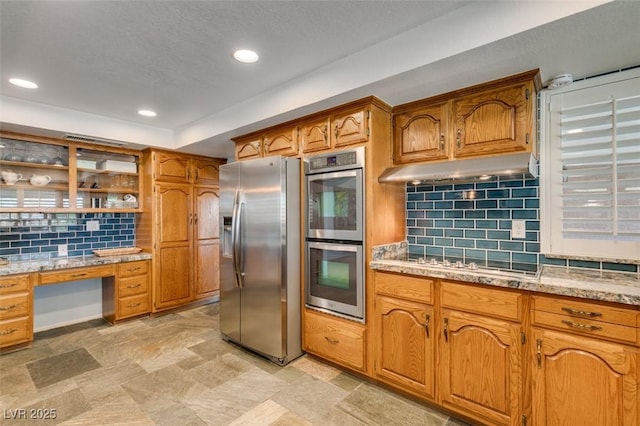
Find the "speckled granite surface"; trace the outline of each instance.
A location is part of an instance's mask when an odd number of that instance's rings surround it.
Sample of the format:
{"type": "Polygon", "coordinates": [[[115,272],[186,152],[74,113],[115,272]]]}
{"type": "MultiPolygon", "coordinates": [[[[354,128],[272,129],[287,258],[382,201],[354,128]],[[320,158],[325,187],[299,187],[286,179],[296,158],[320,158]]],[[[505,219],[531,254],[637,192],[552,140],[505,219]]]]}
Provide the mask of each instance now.
{"type": "Polygon", "coordinates": [[[0,266],[0,276],[23,273],[51,271],[56,270],[108,264],[128,262],[142,260],[151,259],[152,255],[148,253],[140,253],[126,255],[101,257],[95,256],[70,257],[68,258],[63,257],[57,258],[43,259],[24,261],[14,261],[7,265],[0,266]]]}
{"type": "Polygon", "coordinates": [[[415,261],[405,260],[406,256],[399,248],[398,243],[376,247],[370,267],[377,270],[444,279],[448,279],[508,288],[611,302],[621,303],[629,305],[640,306],[640,274],[636,273],[614,272],[568,267],[562,267],[547,265],[542,266],[537,274],[526,274],[519,272],[511,272],[446,268],[441,266],[434,266],[427,264],[420,264],[415,261]],[[397,253],[396,259],[391,258],[388,253],[397,253]]]}

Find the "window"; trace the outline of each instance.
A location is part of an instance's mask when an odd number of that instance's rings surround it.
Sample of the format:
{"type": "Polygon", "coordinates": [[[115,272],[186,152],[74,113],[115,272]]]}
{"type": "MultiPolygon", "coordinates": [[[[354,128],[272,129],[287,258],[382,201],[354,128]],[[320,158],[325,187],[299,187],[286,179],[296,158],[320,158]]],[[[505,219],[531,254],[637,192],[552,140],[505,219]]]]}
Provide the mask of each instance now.
{"type": "Polygon", "coordinates": [[[544,91],[541,96],[542,115],[541,120],[542,153],[541,160],[541,251],[549,256],[598,258],[616,261],[631,261],[640,259],[640,69],[635,69],[585,80],[555,91],[544,91]]]}

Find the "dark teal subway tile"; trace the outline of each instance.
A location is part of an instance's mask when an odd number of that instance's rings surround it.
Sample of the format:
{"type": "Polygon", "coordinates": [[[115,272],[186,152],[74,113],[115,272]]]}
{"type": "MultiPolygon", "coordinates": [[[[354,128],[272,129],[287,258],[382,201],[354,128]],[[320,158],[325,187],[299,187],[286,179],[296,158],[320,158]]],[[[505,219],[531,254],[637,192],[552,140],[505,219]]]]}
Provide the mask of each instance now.
{"type": "Polygon", "coordinates": [[[638,270],[638,265],[630,264],[623,264],[617,263],[603,262],[602,265],[602,269],[614,271],[633,272],[637,272],[638,270]]]}
{"type": "Polygon", "coordinates": [[[428,228],[427,230],[426,228],[426,233],[425,235],[429,236],[438,237],[442,237],[444,234],[444,230],[439,228],[428,228]]]}
{"type": "Polygon", "coordinates": [[[579,267],[584,268],[599,269],[600,267],[600,262],[591,261],[587,261],[570,259],[568,262],[570,267],[579,267]]]}
{"type": "Polygon", "coordinates": [[[476,223],[476,227],[480,229],[497,229],[498,227],[498,222],[495,220],[477,220],[476,223]]]}
{"type": "Polygon", "coordinates": [[[493,209],[497,208],[497,200],[479,200],[477,201],[476,202],[476,208],[479,209],[493,209]]]}
{"type": "Polygon", "coordinates": [[[525,263],[533,264],[537,264],[537,260],[538,258],[537,254],[519,253],[513,253],[512,256],[512,262],[525,263]]]}
{"type": "Polygon", "coordinates": [[[428,256],[432,256],[442,258],[444,254],[444,248],[442,247],[428,246],[426,248],[426,255],[428,256]]]}
{"type": "Polygon", "coordinates": [[[14,241],[10,243],[10,246],[13,248],[27,247],[31,246],[31,242],[29,241],[23,241],[17,240],[19,241],[14,241]]]}
{"type": "Polygon", "coordinates": [[[485,250],[470,249],[466,249],[464,252],[465,258],[467,262],[471,261],[475,261],[477,263],[481,262],[480,263],[484,264],[486,261],[487,255],[485,250]]]}
{"type": "Polygon", "coordinates": [[[540,229],[540,222],[537,220],[529,220],[531,221],[527,221],[525,225],[525,229],[528,231],[539,231],[540,229]]]}
{"type": "Polygon", "coordinates": [[[504,200],[500,200],[499,203],[499,207],[502,209],[514,209],[518,208],[519,209],[523,208],[524,203],[522,199],[506,199],[504,200]]]}
{"type": "Polygon", "coordinates": [[[488,250],[487,253],[487,259],[489,260],[502,261],[509,261],[510,259],[510,254],[509,252],[499,251],[488,250]]]}
{"type": "Polygon", "coordinates": [[[498,240],[509,240],[510,238],[510,232],[508,231],[487,231],[487,239],[498,240]]]}
{"type": "Polygon", "coordinates": [[[553,258],[547,257],[544,255],[540,254],[538,260],[540,264],[554,265],[557,266],[567,266],[567,260],[565,259],[553,258]]]}
{"type": "Polygon", "coordinates": [[[469,190],[474,188],[474,184],[472,183],[466,183],[464,184],[454,184],[454,190],[469,190]]]}
{"type": "Polygon", "coordinates": [[[528,179],[526,180],[525,181],[525,187],[531,187],[533,186],[538,187],[539,185],[539,180],[537,179],[528,179]]]}
{"type": "Polygon", "coordinates": [[[473,229],[475,230],[465,230],[464,233],[465,237],[469,239],[482,239],[486,238],[486,231],[484,230],[477,230],[473,229]]]}
{"type": "Polygon", "coordinates": [[[485,210],[468,210],[466,211],[465,212],[465,218],[470,219],[483,219],[487,216],[485,210]]]}
{"type": "Polygon", "coordinates": [[[539,241],[538,237],[540,233],[536,232],[526,232],[525,235],[525,240],[533,242],[534,241],[539,241]]]}
{"type": "Polygon", "coordinates": [[[416,204],[418,204],[414,201],[411,201],[406,203],[406,209],[408,210],[412,210],[416,209],[416,204]]]}
{"type": "Polygon", "coordinates": [[[522,209],[524,210],[512,210],[512,218],[515,219],[537,219],[538,215],[538,210],[528,210],[522,209]]]}
{"type": "Polygon", "coordinates": [[[408,242],[408,244],[415,244],[416,242],[416,237],[414,236],[407,236],[406,239],[408,242]]]}
{"type": "Polygon", "coordinates": [[[444,235],[445,237],[449,237],[460,238],[464,236],[464,231],[459,229],[445,229],[444,231],[444,235]]]}
{"type": "Polygon", "coordinates": [[[449,200],[459,200],[463,198],[463,195],[461,191],[451,191],[449,192],[445,192],[444,195],[444,199],[449,200]]]}
{"type": "Polygon", "coordinates": [[[429,209],[433,209],[434,207],[434,202],[430,201],[425,201],[423,202],[416,202],[416,209],[424,210],[429,209]]]}
{"type": "Polygon", "coordinates": [[[443,211],[429,210],[427,211],[426,212],[426,217],[429,218],[435,219],[439,219],[444,217],[444,215],[443,211]]]}
{"type": "Polygon", "coordinates": [[[498,185],[497,181],[489,181],[485,182],[479,182],[475,183],[476,190],[477,189],[485,189],[496,188],[499,186],[498,185]]]}
{"type": "Polygon", "coordinates": [[[423,193],[411,193],[407,195],[407,200],[410,201],[423,201],[425,198],[425,194],[423,193]]]}
{"type": "Polygon", "coordinates": [[[434,238],[432,237],[416,237],[415,240],[416,244],[425,245],[433,245],[434,243],[434,238]]]}
{"type": "Polygon", "coordinates": [[[523,251],[524,249],[524,243],[520,242],[510,241],[501,241],[500,244],[500,250],[507,251],[523,251]]]}
{"type": "Polygon", "coordinates": [[[487,198],[508,198],[509,196],[509,190],[505,189],[501,189],[503,190],[487,190],[487,198]]]}
{"type": "Polygon", "coordinates": [[[489,219],[509,219],[510,217],[510,210],[487,210],[486,217],[489,219]]]}
{"type": "Polygon", "coordinates": [[[68,244],[68,240],[66,239],[52,239],[51,242],[52,245],[55,245],[68,244]]]}
{"type": "Polygon", "coordinates": [[[455,220],[455,228],[474,228],[475,224],[473,220],[455,220]]]}
{"type": "Polygon", "coordinates": [[[406,228],[413,227],[415,227],[417,222],[416,219],[407,219],[405,223],[406,228]]]}
{"type": "Polygon", "coordinates": [[[407,212],[407,217],[412,218],[424,218],[425,216],[425,211],[415,210],[416,211],[411,211],[407,212]]]}
{"type": "Polygon", "coordinates": [[[453,207],[453,201],[438,201],[433,204],[436,204],[432,207],[430,208],[441,209],[452,209],[453,207]]]}
{"type": "Polygon", "coordinates": [[[439,200],[443,200],[443,193],[441,192],[426,192],[428,193],[424,193],[424,199],[429,200],[437,201],[439,200]]]}
{"type": "Polygon", "coordinates": [[[525,204],[524,207],[528,209],[538,209],[540,205],[539,199],[537,198],[526,198],[528,199],[524,199],[525,204]]]}
{"type": "Polygon", "coordinates": [[[516,180],[500,181],[498,185],[498,187],[503,188],[521,188],[525,185],[521,178],[520,180],[516,180]]]}
{"type": "Polygon", "coordinates": [[[538,243],[531,243],[527,242],[525,245],[525,251],[531,253],[539,253],[540,249],[540,244],[538,243]]]}
{"type": "Polygon", "coordinates": [[[449,228],[453,227],[453,220],[435,220],[434,222],[434,226],[436,227],[443,228],[449,228]]]}
{"type": "Polygon", "coordinates": [[[423,228],[409,228],[407,229],[408,235],[417,236],[423,236],[425,233],[425,229],[423,228]]]}
{"type": "Polygon", "coordinates": [[[457,258],[462,259],[464,253],[463,249],[453,248],[447,248],[449,247],[445,248],[444,254],[446,258],[457,258]]]}
{"type": "Polygon", "coordinates": [[[498,241],[490,240],[477,240],[476,243],[476,248],[489,249],[498,249],[499,244],[498,241]]]}
{"type": "Polygon", "coordinates": [[[487,260],[487,267],[491,268],[510,269],[511,269],[511,265],[512,266],[510,261],[494,260],[487,260]]]}
{"type": "Polygon", "coordinates": [[[417,227],[422,227],[426,228],[433,227],[434,225],[434,220],[432,219],[419,219],[415,221],[417,227]]]}
{"type": "Polygon", "coordinates": [[[444,217],[447,218],[463,218],[464,214],[463,211],[459,210],[451,210],[443,212],[445,213],[444,217]]]}
{"type": "Polygon", "coordinates": [[[523,189],[512,189],[512,197],[515,198],[524,198],[537,197],[537,188],[525,188],[523,189]]]}
{"type": "Polygon", "coordinates": [[[449,247],[453,246],[453,239],[449,238],[434,238],[434,245],[445,247],[449,247]]]}
{"type": "Polygon", "coordinates": [[[473,209],[474,207],[474,201],[467,200],[464,200],[460,201],[455,201],[455,208],[458,209],[473,209]]]}
{"type": "Polygon", "coordinates": [[[454,242],[454,247],[470,248],[474,248],[475,244],[474,240],[462,239],[455,239],[454,242]]]}
{"type": "MultiPolygon", "coordinates": [[[[41,238],[41,234],[39,233],[25,233],[27,234],[23,234],[19,235],[19,238],[25,240],[36,240],[41,238]]],[[[16,237],[17,236],[14,236],[14,240],[16,237]]]]}
{"type": "Polygon", "coordinates": [[[434,187],[434,191],[450,191],[453,189],[453,185],[435,185],[434,187]]]}

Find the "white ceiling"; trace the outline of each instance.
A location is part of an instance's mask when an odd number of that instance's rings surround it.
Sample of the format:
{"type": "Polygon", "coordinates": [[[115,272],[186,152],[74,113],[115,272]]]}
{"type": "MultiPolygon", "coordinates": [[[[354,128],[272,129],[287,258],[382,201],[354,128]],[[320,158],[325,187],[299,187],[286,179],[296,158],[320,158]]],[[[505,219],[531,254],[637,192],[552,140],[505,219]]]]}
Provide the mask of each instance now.
{"type": "Polygon", "coordinates": [[[234,155],[230,137],[368,95],[375,95],[394,105],[538,67],[544,81],[560,73],[571,73],[577,78],[640,64],[640,1],[456,1],[233,1],[0,1],[0,47],[1,101],[0,120],[5,129],[57,134],[66,132],[223,157],[234,155]],[[254,48],[261,56],[257,64],[240,64],[231,55],[238,48],[254,48]],[[40,88],[30,91],[10,85],[7,80],[15,75],[38,82],[40,88]],[[151,119],[136,115],[139,108],[155,109],[159,115],[151,119]]]}

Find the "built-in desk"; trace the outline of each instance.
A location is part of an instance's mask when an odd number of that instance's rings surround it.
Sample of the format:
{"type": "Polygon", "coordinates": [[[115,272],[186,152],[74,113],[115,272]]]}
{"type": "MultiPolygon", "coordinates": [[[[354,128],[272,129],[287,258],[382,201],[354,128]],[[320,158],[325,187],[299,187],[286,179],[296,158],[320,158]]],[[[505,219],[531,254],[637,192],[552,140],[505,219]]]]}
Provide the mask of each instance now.
{"type": "Polygon", "coordinates": [[[150,269],[151,254],[141,253],[127,255],[103,257],[91,256],[13,262],[8,265],[0,266],[0,350],[11,349],[29,345],[33,339],[33,291],[34,287],[102,277],[102,310],[104,319],[111,323],[130,318],[149,314],[151,310],[150,269]]]}

